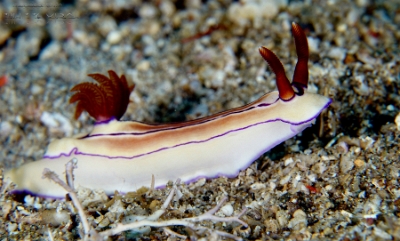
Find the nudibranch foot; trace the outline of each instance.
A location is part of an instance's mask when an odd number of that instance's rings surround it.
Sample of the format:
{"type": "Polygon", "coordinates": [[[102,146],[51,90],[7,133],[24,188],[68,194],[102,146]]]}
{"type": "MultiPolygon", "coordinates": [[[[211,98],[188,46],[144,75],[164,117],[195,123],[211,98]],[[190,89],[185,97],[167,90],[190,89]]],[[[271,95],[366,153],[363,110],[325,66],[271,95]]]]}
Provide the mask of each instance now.
{"type": "Polygon", "coordinates": [[[77,159],[79,163],[75,173],[75,184],[94,189],[102,189],[110,195],[116,190],[122,192],[133,191],[144,186],[149,186],[154,174],[156,187],[163,187],[168,181],[180,178],[185,182],[192,182],[201,178],[212,178],[220,176],[235,177],[261,155],[282,142],[294,136],[309,126],[316,118],[332,101],[327,97],[306,91],[308,80],[308,53],[307,38],[298,24],[293,23],[292,28],[297,50],[298,59],[292,83],[287,78],[282,64],[273,52],[265,47],[259,47],[260,54],[268,63],[277,77],[276,81],[278,90],[266,94],[257,100],[244,106],[236,108],[195,120],[179,123],[152,125],[131,121],[118,121],[126,109],[131,89],[127,85],[125,77],[118,78],[115,72],[109,71],[110,79],[100,74],[88,75],[97,81],[100,85],[85,83],[71,89],[77,92],[71,98],[70,102],[78,102],[76,116],[85,110],[98,121],[106,121],[96,124],[90,134],[79,137],[64,138],[51,143],[42,160],[29,163],[7,172],[5,176],[17,184],[19,190],[23,190],[43,196],[64,197],[66,191],[50,181],[42,180],[42,172],[45,167],[62,174],[67,162],[73,158],[77,159]]]}

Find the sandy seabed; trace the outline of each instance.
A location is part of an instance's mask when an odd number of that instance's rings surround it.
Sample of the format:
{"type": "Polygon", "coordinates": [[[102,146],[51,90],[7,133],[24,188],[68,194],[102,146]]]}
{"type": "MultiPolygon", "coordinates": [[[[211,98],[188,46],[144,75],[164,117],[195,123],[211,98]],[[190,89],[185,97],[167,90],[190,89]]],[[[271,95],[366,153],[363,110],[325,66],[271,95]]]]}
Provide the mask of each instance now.
{"type": "MultiPolygon", "coordinates": [[[[118,1],[118,4],[95,1],[77,0],[70,4],[59,1],[18,2],[4,1],[0,4],[0,136],[1,146],[0,159],[4,170],[41,159],[51,140],[91,131],[94,121],[85,113],[77,121],[73,120],[74,106],[69,104],[70,90],[76,84],[90,80],[88,73],[106,73],[110,68],[137,85],[130,97],[131,102],[122,120],[133,120],[156,123],[190,120],[246,104],[275,89],[275,77],[258,53],[258,47],[263,45],[274,51],[291,77],[297,59],[291,32],[291,22],[298,22],[306,32],[310,49],[309,73],[310,79],[309,90],[331,98],[333,102],[311,128],[277,146],[262,156],[236,178],[229,179],[222,177],[212,180],[203,180],[181,187],[182,196],[171,204],[160,220],[181,219],[198,216],[210,209],[227,194],[228,202],[216,215],[237,215],[244,207],[249,210],[240,218],[249,225],[245,228],[234,222],[206,222],[200,223],[211,230],[223,231],[248,240],[400,240],[400,151],[399,147],[400,127],[400,2],[359,0],[299,1],[272,0],[268,1],[190,0],[118,1]]],[[[76,213],[70,211],[71,201],[53,200],[28,196],[22,197],[9,194],[12,186],[3,185],[0,200],[0,237],[4,240],[70,240],[82,238],[80,220],[76,213]]],[[[149,195],[144,191],[108,197],[96,190],[81,190],[79,194],[90,224],[99,232],[138,216],[147,216],[160,208],[171,188],[170,184],[166,189],[156,190],[149,195]]],[[[168,230],[153,228],[140,232],[125,232],[112,236],[107,240],[182,240],[168,231],[198,239],[215,240],[222,237],[211,232],[197,233],[181,226],[171,226],[168,230]]]]}

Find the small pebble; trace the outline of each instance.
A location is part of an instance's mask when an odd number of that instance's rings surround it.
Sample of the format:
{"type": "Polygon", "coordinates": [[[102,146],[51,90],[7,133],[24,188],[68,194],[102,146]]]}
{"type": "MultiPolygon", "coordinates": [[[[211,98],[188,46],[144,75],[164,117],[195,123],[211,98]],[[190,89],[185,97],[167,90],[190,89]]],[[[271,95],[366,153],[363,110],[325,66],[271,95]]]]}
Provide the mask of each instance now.
{"type": "Polygon", "coordinates": [[[284,161],[284,165],[287,166],[294,162],[293,158],[289,158],[284,161]]]}
{"type": "Polygon", "coordinates": [[[139,11],[139,16],[142,18],[153,18],[155,17],[157,13],[157,9],[151,4],[146,4],[146,3],[142,5],[139,11]]]}
{"type": "Polygon", "coordinates": [[[377,227],[374,227],[374,234],[384,240],[393,240],[393,239],[392,235],[391,235],[385,231],[377,227]]]}
{"type": "Polygon", "coordinates": [[[319,39],[311,37],[308,37],[307,40],[308,40],[309,50],[311,53],[318,53],[319,49],[319,41],[320,43],[319,39]]]}
{"type": "Polygon", "coordinates": [[[41,213],[42,222],[46,224],[49,224],[53,226],[60,226],[60,225],[68,223],[70,220],[70,213],[66,210],[61,210],[59,211],[55,209],[52,209],[48,210],[43,210],[41,213]]]}
{"type": "Polygon", "coordinates": [[[227,204],[225,205],[221,208],[221,212],[226,216],[230,216],[232,215],[234,210],[232,205],[231,204],[227,204]]]}
{"type": "Polygon", "coordinates": [[[9,136],[12,132],[13,128],[13,124],[12,126],[11,122],[7,121],[2,121],[4,122],[0,122],[0,137],[5,138],[3,137],[9,136]]]}
{"type": "Polygon", "coordinates": [[[361,167],[365,165],[365,162],[364,161],[360,159],[356,159],[354,162],[354,165],[357,167],[361,167]]]}
{"type": "Polygon", "coordinates": [[[287,211],[281,210],[279,211],[277,211],[275,215],[280,227],[285,227],[288,223],[288,217],[289,217],[287,213],[285,212],[287,211]]]}
{"type": "Polygon", "coordinates": [[[339,163],[341,173],[348,173],[354,166],[354,162],[352,161],[351,160],[350,154],[347,153],[342,156],[340,160],[340,165],[339,163]]]}
{"type": "Polygon", "coordinates": [[[333,59],[340,61],[343,61],[346,56],[346,50],[344,48],[336,47],[332,47],[328,53],[328,57],[329,57],[333,59]]]}
{"type": "Polygon", "coordinates": [[[52,113],[44,111],[41,116],[40,118],[41,122],[49,128],[52,128],[57,129],[63,132],[66,136],[70,136],[72,134],[73,130],[72,126],[70,122],[67,118],[62,115],[58,113],[52,113]]]}
{"type": "Polygon", "coordinates": [[[107,42],[110,44],[116,44],[120,42],[122,38],[122,34],[118,31],[116,30],[114,30],[110,32],[109,33],[107,36],[107,42]]]}
{"type": "Polygon", "coordinates": [[[280,226],[277,220],[275,219],[269,219],[264,221],[265,229],[268,232],[276,233],[277,232],[280,230],[280,226]]]}
{"type": "Polygon", "coordinates": [[[297,225],[298,228],[300,224],[304,224],[302,225],[307,226],[307,216],[305,212],[303,210],[299,209],[293,213],[293,217],[289,222],[288,227],[291,229],[295,229],[297,225]]]}
{"type": "Polygon", "coordinates": [[[260,183],[259,182],[252,184],[251,187],[252,190],[256,190],[265,189],[266,187],[267,186],[263,183],[260,183]]]}
{"type": "Polygon", "coordinates": [[[73,38],[79,42],[80,43],[84,45],[89,45],[89,38],[86,32],[81,30],[75,30],[73,33],[73,38]]]}
{"type": "Polygon", "coordinates": [[[42,94],[44,91],[42,86],[37,84],[33,84],[31,87],[31,94],[34,95],[42,94]]]}
{"type": "Polygon", "coordinates": [[[176,10],[175,6],[171,1],[167,0],[163,0],[160,5],[160,10],[164,15],[168,17],[172,17],[176,10]]]}
{"type": "Polygon", "coordinates": [[[7,226],[7,232],[10,234],[16,230],[18,226],[18,225],[17,223],[9,222],[8,222],[6,228],[7,226]]]}
{"type": "Polygon", "coordinates": [[[117,24],[114,18],[113,18],[109,16],[105,16],[101,18],[100,19],[98,25],[98,29],[102,36],[106,36],[111,32],[116,29],[117,29],[117,24]]]}

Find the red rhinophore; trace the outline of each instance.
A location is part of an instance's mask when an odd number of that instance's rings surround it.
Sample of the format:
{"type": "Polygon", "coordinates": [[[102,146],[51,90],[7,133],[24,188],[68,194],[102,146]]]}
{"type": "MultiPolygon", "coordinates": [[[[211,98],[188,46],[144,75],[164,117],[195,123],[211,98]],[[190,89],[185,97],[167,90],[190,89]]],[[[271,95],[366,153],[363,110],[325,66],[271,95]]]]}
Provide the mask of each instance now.
{"type": "Polygon", "coordinates": [[[261,55],[267,62],[275,74],[276,76],[276,82],[279,93],[280,100],[281,99],[286,101],[291,99],[294,97],[295,93],[287,77],[286,76],[284,68],[282,64],[278,58],[272,51],[267,48],[263,46],[259,48],[259,51],[261,55]]]}
{"type": "Polygon", "coordinates": [[[297,89],[300,96],[303,92],[303,88],[307,88],[308,82],[308,65],[309,53],[308,44],[306,36],[304,32],[298,24],[293,22],[292,25],[292,32],[294,36],[298,61],[295,68],[292,84],[291,85],[285,74],[285,71],[282,64],[276,55],[272,51],[267,48],[263,46],[258,49],[261,55],[268,63],[271,68],[275,74],[277,78],[276,82],[277,84],[280,99],[287,101],[293,98],[295,94],[292,85],[297,89]]]}
{"type": "Polygon", "coordinates": [[[298,87],[307,88],[308,82],[308,68],[309,50],[308,45],[307,38],[303,30],[299,25],[299,24],[293,22],[292,25],[292,32],[294,37],[298,59],[298,61],[296,65],[293,77],[293,82],[292,84],[298,87]]]}
{"type": "Polygon", "coordinates": [[[97,122],[107,121],[114,118],[118,120],[122,117],[126,110],[129,103],[130,92],[134,89],[134,85],[129,88],[124,74],[119,77],[114,71],[110,70],[108,71],[110,78],[101,74],[88,74],[100,84],[86,82],[76,85],[70,90],[76,92],[70,99],[70,103],[78,102],[77,103],[75,114],[75,120],[79,117],[84,110],[88,112],[90,116],[96,119],[97,122]]]}

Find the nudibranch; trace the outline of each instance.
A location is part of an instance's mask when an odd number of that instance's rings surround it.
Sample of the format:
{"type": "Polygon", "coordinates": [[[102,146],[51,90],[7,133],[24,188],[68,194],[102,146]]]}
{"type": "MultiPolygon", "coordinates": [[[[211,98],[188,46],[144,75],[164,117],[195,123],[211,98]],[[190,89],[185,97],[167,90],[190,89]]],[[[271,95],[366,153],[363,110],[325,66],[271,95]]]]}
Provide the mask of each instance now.
{"type": "Polygon", "coordinates": [[[109,71],[109,78],[100,74],[90,74],[99,84],[89,83],[80,84],[71,89],[76,93],[71,97],[70,102],[77,102],[75,117],[78,117],[84,109],[97,120],[92,132],[86,135],[60,139],[50,144],[42,160],[29,163],[8,172],[4,175],[18,185],[16,191],[22,191],[41,196],[64,198],[66,191],[53,182],[42,179],[43,168],[48,168],[60,174],[65,172],[65,164],[73,158],[78,159],[78,167],[74,172],[75,184],[94,189],[101,189],[111,196],[115,191],[124,192],[134,191],[143,186],[150,186],[153,174],[155,179],[155,187],[163,187],[168,181],[180,178],[183,182],[190,182],[203,178],[214,178],[219,176],[234,177],[264,153],[280,143],[292,137],[311,125],[314,120],[332,101],[328,98],[318,94],[306,92],[308,81],[308,61],[309,53],[307,39],[299,24],[293,23],[292,27],[298,59],[291,84],[287,78],[282,64],[274,53],[265,47],[258,48],[261,56],[266,60],[276,76],[277,90],[266,94],[257,100],[244,106],[225,111],[206,117],[181,123],[163,124],[148,124],[132,121],[118,121],[124,113],[129,102],[129,95],[131,91],[124,76],[119,77],[115,72],[109,71]]]}

